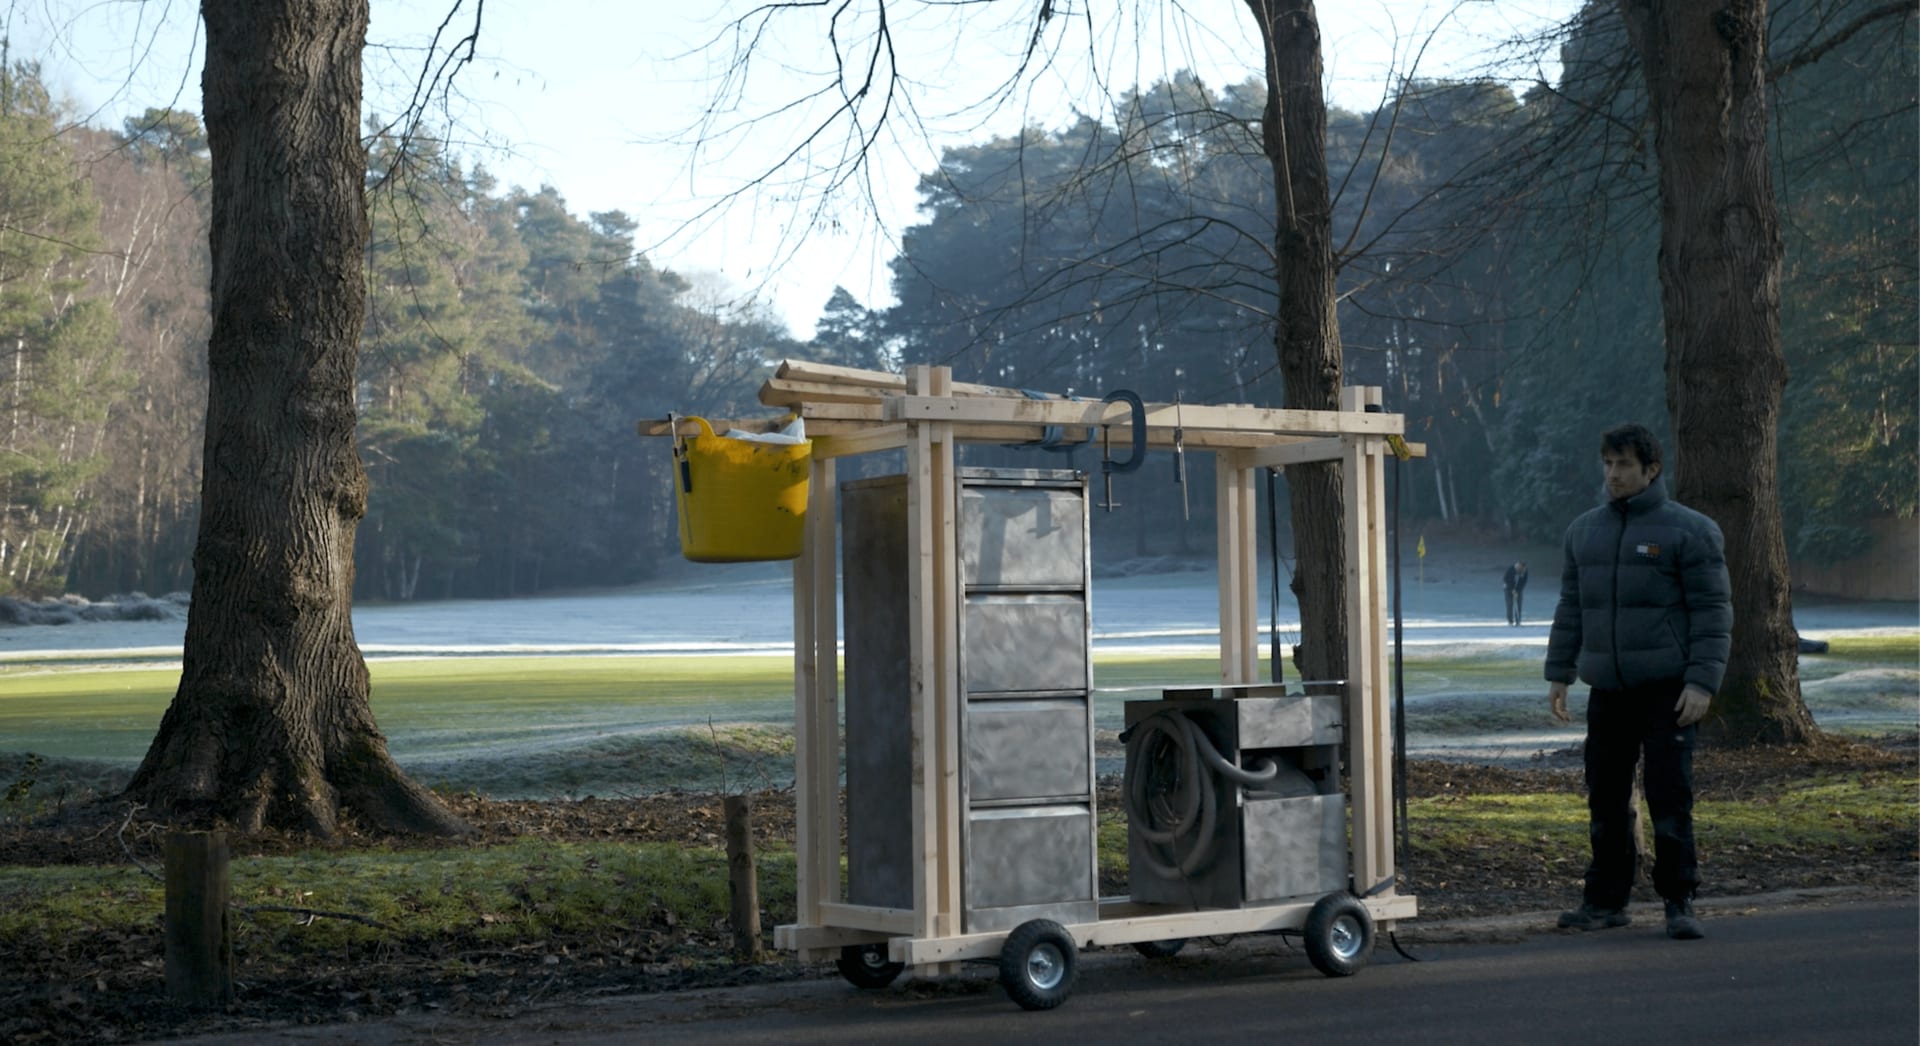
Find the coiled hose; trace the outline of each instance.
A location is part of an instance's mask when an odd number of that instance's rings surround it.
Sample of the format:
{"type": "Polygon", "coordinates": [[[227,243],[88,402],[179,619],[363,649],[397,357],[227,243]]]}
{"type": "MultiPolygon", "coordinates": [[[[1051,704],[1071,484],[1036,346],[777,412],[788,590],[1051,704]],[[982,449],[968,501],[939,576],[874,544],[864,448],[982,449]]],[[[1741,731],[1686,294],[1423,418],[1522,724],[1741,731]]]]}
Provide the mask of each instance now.
{"type": "Polygon", "coordinates": [[[1216,784],[1219,776],[1245,787],[1258,787],[1274,780],[1281,769],[1273,759],[1263,757],[1254,767],[1242,768],[1222,755],[1192,718],[1173,710],[1161,710],[1135,724],[1126,734],[1127,756],[1124,779],[1124,804],[1133,831],[1149,843],[1139,855],[1154,874],[1169,880],[1182,880],[1209,866],[1218,848],[1216,784]]]}

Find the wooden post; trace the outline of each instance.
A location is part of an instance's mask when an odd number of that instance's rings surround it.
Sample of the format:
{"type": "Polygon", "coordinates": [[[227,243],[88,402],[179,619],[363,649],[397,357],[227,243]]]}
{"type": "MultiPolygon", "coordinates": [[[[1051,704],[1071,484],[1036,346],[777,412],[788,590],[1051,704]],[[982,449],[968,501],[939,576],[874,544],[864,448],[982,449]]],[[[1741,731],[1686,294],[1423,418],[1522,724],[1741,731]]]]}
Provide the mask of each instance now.
{"type": "Polygon", "coordinates": [[[734,954],[743,961],[758,962],[761,956],[761,928],[758,899],[756,865],[753,850],[751,804],[747,795],[730,795],[722,798],[729,872],[730,918],[734,954]]]}
{"type": "MultiPolygon", "coordinates": [[[[801,556],[794,561],[796,881],[797,925],[814,928],[822,924],[821,905],[843,900],[840,871],[841,843],[837,637],[837,490],[835,461],[816,456],[812,466],[810,497],[801,556]]],[[[826,954],[803,950],[802,959],[824,958],[826,954]]]]}
{"type": "Polygon", "coordinates": [[[173,1001],[199,1006],[223,1005],[232,998],[232,958],[228,916],[229,886],[228,848],[223,832],[172,832],[166,837],[164,849],[164,968],[167,993],[173,1001]]]}

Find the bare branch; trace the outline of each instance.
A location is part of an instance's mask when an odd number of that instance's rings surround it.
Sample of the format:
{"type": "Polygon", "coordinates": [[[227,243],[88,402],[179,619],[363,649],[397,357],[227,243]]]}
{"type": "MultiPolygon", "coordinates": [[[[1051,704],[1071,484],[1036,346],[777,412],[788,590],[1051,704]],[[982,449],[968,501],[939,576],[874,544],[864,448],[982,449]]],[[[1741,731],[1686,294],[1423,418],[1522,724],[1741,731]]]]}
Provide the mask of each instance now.
{"type": "Polygon", "coordinates": [[[1820,42],[1806,47],[1785,59],[1770,66],[1765,77],[1770,83],[1818,61],[1844,44],[1856,34],[1885,19],[1897,19],[1903,21],[1914,16],[1915,6],[1907,0],[1893,0],[1876,8],[1870,9],[1820,42]]]}

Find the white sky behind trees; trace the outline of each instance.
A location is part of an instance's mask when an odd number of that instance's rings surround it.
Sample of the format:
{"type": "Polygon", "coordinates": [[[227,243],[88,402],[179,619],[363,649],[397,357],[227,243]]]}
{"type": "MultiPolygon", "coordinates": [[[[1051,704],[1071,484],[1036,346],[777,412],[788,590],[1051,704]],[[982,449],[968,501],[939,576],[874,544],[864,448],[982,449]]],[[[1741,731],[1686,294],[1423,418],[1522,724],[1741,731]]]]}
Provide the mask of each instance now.
{"type": "MultiPolygon", "coordinates": [[[[482,20],[474,59],[454,73],[453,92],[432,99],[426,122],[506,187],[553,185],[577,216],[620,209],[640,224],[636,242],[656,264],[691,276],[709,296],[767,309],[804,340],[836,284],[871,307],[891,302],[887,265],[899,232],[915,220],[917,178],[937,164],[939,150],[1032,126],[1060,128],[1077,112],[1105,113],[1107,97],[1190,68],[1215,89],[1259,74],[1261,47],[1246,5],[1225,0],[1185,5],[1169,0],[1056,0],[1046,32],[1053,60],[996,105],[981,105],[1016,69],[1041,0],[965,5],[889,0],[893,51],[913,107],[895,104],[874,144],[866,177],[826,190],[849,137],[844,126],[804,145],[837,98],[806,99],[829,84],[833,61],[824,36],[827,7],[800,9],[779,18],[744,77],[726,77],[734,51],[727,27],[754,4],[686,0],[371,0],[365,107],[386,117],[406,108],[440,26],[442,55],[482,20]]],[[[0,31],[11,61],[36,61],[51,90],[72,103],[81,122],[112,129],[151,106],[198,110],[203,43],[195,0],[0,0],[0,31]]],[[[1557,77],[1557,52],[1516,45],[1577,11],[1578,0],[1336,0],[1320,3],[1329,104],[1361,112],[1376,108],[1394,78],[1494,75],[1518,81],[1557,77]]],[[[867,41],[842,31],[845,51],[864,52],[867,41]]],[[[841,25],[871,32],[865,17],[841,25]]]]}

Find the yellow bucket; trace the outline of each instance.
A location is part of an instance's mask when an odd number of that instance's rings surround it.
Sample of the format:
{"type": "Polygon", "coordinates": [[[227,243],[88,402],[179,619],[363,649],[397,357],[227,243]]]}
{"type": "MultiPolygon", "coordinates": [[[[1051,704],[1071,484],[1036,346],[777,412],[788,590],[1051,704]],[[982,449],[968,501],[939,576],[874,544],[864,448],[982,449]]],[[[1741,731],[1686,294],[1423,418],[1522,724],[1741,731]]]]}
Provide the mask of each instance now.
{"type": "Polygon", "coordinates": [[[766,443],[716,435],[705,418],[689,417],[701,431],[690,439],[674,438],[675,488],[682,555],[694,562],[738,562],[792,559],[799,555],[808,500],[811,445],[766,443]]]}

